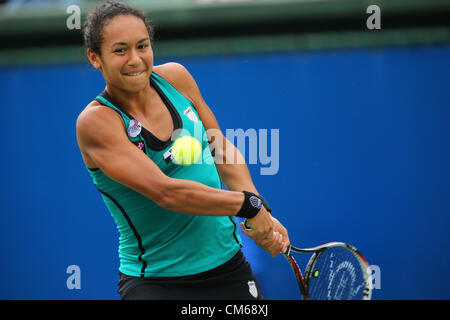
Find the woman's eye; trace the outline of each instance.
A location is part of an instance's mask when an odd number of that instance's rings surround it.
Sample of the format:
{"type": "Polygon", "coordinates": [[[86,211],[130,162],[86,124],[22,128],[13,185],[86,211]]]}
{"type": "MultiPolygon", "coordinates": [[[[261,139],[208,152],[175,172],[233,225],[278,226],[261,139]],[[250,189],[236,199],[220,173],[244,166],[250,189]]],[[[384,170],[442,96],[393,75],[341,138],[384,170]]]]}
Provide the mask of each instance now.
{"type": "Polygon", "coordinates": [[[139,45],[138,48],[140,49],[144,49],[148,47],[148,45],[146,44],[142,44],[144,45],[139,45]]]}
{"type": "Polygon", "coordinates": [[[115,53],[124,53],[125,51],[125,49],[123,48],[119,49],[114,50],[115,53]]]}

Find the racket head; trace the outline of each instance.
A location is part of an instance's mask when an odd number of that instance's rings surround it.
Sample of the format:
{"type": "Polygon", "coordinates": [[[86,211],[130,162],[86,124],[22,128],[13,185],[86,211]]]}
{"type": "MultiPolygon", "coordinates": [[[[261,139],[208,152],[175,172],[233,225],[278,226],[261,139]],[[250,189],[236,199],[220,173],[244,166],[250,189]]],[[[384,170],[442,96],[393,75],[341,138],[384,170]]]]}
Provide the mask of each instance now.
{"type": "MultiPolygon", "coordinates": [[[[316,250],[310,259],[305,270],[304,280],[308,291],[308,298],[311,300],[370,300],[372,291],[371,274],[368,262],[360,252],[354,247],[348,244],[340,242],[333,242],[315,248],[316,250]]],[[[302,250],[309,250],[314,248],[308,249],[299,249],[302,250]]]]}

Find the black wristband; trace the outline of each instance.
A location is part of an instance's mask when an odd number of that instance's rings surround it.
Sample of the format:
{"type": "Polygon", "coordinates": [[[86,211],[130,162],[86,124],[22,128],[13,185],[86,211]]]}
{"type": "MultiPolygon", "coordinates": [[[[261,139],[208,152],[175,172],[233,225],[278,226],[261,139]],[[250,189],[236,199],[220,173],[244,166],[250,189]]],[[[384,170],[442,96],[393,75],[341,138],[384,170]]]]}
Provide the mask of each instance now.
{"type": "Polygon", "coordinates": [[[262,204],[269,213],[273,212],[272,211],[270,207],[264,198],[260,195],[258,196],[261,198],[262,202],[262,204]]]}
{"type": "Polygon", "coordinates": [[[249,219],[254,217],[257,215],[261,208],[263,202],[261,198],[257,195],[253,193],[246,191],[242,191],[244,194],[245,198],[241,208],[237,214],[235,215],[238,217],[249,219]]]}

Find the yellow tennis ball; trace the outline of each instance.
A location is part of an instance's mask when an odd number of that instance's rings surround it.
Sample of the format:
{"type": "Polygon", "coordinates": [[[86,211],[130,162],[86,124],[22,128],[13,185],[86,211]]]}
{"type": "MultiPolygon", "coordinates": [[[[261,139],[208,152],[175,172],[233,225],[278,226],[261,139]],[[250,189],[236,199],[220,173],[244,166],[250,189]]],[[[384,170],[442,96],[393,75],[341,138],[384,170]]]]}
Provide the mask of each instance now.
{"type": "Polygon", "coordinates": [[[200,142],[196,139],[190,136],[184,136],[177,139],[174,143],[172,149],[172,153],[173,159],[176,164],[185,166],[190,165],[196,162],[199,158],[202,152],[202,148],[200,142]]]}

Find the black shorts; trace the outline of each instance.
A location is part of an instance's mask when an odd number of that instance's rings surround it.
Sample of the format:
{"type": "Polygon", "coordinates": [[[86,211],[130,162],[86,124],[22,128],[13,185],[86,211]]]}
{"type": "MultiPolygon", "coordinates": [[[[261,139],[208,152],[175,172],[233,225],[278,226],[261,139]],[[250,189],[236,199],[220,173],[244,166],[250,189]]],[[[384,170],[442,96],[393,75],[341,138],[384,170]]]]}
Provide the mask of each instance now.
{"type": "Polygon", "coordinates": [[[178,277],[151,277],[143,278],[128,276],[120,272],[120,279],[118,283],[118,292],[123,300],[170,300],[174,299],[179,300],[259,300],[263,299],[256,280],[249,263],[245,259],[243,254],[240,249],[237,254],[227,262],[220,266],[208,271],[193,275],[178,277]]]}

